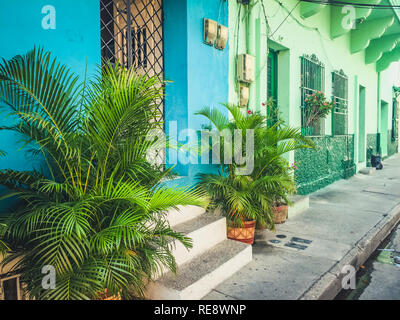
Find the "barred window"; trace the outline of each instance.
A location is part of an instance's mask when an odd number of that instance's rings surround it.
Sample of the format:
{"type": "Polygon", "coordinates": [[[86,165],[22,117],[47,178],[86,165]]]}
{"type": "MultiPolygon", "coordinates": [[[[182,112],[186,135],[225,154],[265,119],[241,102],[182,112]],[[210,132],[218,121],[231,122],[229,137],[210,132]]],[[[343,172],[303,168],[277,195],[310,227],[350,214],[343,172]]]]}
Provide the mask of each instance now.
{"type": "Polygon", "coordinates": [[[342,70],[332,72],[332,101],[333,105],[332,116],[332,135],[344,135],[348,134],[348,78],[342,70]]]}
{"type": "MultiPolygon", "coordinates": [[[[103,62],[108,61],[114,64],[118,62],[122,65],[128,67],[135,67],[137,72],[151,76],[156,76],[162,81],[164,76],[163,37],[163,0],[100,0],[101,26],[101,52],[103,62]]],[[[161,113],[163,113],[163,101],[158,101],[159,107],[161,113]]]]}
{"type": "Polygon", "coordinates": [[[322,62],[319,61],[315,55],[304,55],[300,57],[301,61],[301,115],[302,133],[309,136],[314,135],[323,135],[325,131],[325,124],[324,119],[318,121],[310,124],[309,119],[310,115],[308,113],[306,108],[305,99],[310,95],[319,91],[324,92],[325,88],[325,68],[322,62]]]}
{"type": "MultiPolygon", "coordinates": [[[[103,62],[117,63],[128,68],[133,67],[140,74],[145,74],[150,77],[158,77],[159,80],[164,81],[164,75],[163,20],[163,0],[100,0],[101,36],[101,53],[103,62]]],[[[154,154],[154,162],[158,165],[164,164],[165,154],[164,150],[157,150],[154,154]]],[[[164,117],[164,99],[159,98],[155,103],[162,118],[154,119],[163,123],[164,117]]]]}

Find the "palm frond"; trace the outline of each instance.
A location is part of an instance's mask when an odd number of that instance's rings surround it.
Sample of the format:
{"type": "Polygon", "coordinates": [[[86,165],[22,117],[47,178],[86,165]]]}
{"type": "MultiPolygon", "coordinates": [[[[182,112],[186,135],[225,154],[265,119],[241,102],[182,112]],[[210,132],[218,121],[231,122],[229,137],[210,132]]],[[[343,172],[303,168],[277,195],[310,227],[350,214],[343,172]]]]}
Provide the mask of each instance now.
{"type": "Polygon", "coordinates": [[[4,237],[5,234],[7,229],[7,225],[2,223],[0,223],[0,258],[4,258],[10,249],[8,245],[3,241],[4,237]]]}
{"type": "Polygon", "coordinates": [[[77,113],[76,107],[76,103],[79,92],[78,77],[74,75],[63,65],[53,58],[41,48],[35,49],[24,56],[17,56],[10,60],[3,60],[0,66],[0,98],[10,107],[14,114],[24,113],[25,114],[36,113],[47,119],[56,127],[59,134],[72,129],[75,123],[69,120],[74,118],[77,113]]]}
{"type": "Polygon", "coordinates": [[[195,113],[195,115],[201,115],[207,118],[217,129],[220,132],[228,128],[229,124],[229,120],[227,116],[219,110],[214,108],[213,109],[209,108],[203,108],[195,113]]]}
{"type": "Polygon", "coordinates": [[[13,170],[0,170],[0,184],[12,190],[3,197],[17,196],[20,202],[7,222],[7,232],[0,236],[0,250],[9,253],[0,264],[14,263],[13,269],[21,273],[23,281],[27,282],[29,294],[37,299],[97,299],[102,291],[127,296],[132,292],[139,297],[144,294],[146,284],[158,271],[167,268],[175,273],[176,263],[170,249],[176,241],[188,248],[192,246],[191,239],[171,229],[163,213],[171,208],[189,205],[206,205],[207,200],[200,191],[183,188],[165,188],[161,180],[171,175],[171,170],[163,170],[147,158],[150,149],[158,147],[159,140],[147,140],[149,132],[163,126],[157,106],[163,95],[164,83],[157,78],[139,74],[133,69],[108,65],[101,69],[94,81],[86,81],[81,85],[78,78],[48,53],[39,48],[25,55],[0,63],[0,102],[16,120],[14,125],[1,127],[0,130],[11,130],[22,135],[23,150],[44,158],[51,176],[40,172],[24,172],[13,170]],[[52,265],[56,271],[57,285],[55,290],[43,290],[41,268],[46,265],[52,265]]]}
{"type": "MultiPolygon", "coordinates": [[[[259,225],[263,226],[267,225],[274,230],[274,225],[272,216],[274,203],[282,200],[289,204],[288,195],[295,193],[295,184],[286,160],[282,156],[289,152],[300,149],[314,147],[313,141],[302,136],[299,129],[285,126],[282,121],[278,121],[270,127],[266,127],[269,119],[257,112],[246,115],[239,106],[224,103],[225,108],[231,116],[231,122],[216,109],[204,109],[199,113],[221,128],[229,130],[232,137],[236,131],[241,131],[246,138],[247,130],[252,130],[254,135],[254,153],[249,156],[254,156],[254,170],[247,176],[240,175],[237,169],[241,166],[236,163],[229,164],[223,170],[224,174],[200,174],[198,177],[200,181],[197,188],[209,194],[211,198],[210,208],[219,208],[228,218],[228,222],[234,225],[240,225],[246,220],[256,220],[259,225]]],[[[221,143],[224,148],[230,148],[232,153],[236,152],[235,144],[228,145],[221,143]]],[[[246,148],[246,144],[242,141],[244,152],[250,152],[246,148]]]]}

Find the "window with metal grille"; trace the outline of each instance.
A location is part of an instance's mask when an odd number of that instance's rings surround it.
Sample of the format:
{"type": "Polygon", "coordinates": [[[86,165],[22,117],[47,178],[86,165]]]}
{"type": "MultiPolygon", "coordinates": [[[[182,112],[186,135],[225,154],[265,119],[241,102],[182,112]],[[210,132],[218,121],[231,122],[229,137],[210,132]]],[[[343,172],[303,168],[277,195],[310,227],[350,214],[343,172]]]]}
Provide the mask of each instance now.
{"type": "Polygon", "coordinates": [[[391,139],[392,141],[393,142],[398,140],[398,118],[399,114],[398,103],[396,98],[393,98],[392,123],[391,139]]]}
{"type": "Polygon", "coordinates": [[[325,68],[322,62],[319,61],[315,55],[304,55],[300,57],[301,61],[301,107],[302,133],[309,136],[314,135],[323,135],[325,131],[325,124],[324,119],[314,123],[310,124],[308,120],[309,116],[305,103],[305,99],[310,95],[318,91],[324,92],[325,88],[325,68]]]}
{"type": "MultiPolygon", "coordinates": [[[[100,0],[101,24],[101,52],[103,61],[108,61],[114,64],[117,62],[123,66],[136,68],[137,72],[151,76],[156,76],[162,81],[164,76],[163,39],[163,0],[100,0]]],[[[163,113],[164,105],[163,101],[158,101],[159,111],[163,113]]]]}
{"type": "Polygon", "coordinates": [[[344,135],[348,134],[348,78],[342,70],[332,72],[332,101],[333,105],[332,116],[332,135],[344,135]]]}

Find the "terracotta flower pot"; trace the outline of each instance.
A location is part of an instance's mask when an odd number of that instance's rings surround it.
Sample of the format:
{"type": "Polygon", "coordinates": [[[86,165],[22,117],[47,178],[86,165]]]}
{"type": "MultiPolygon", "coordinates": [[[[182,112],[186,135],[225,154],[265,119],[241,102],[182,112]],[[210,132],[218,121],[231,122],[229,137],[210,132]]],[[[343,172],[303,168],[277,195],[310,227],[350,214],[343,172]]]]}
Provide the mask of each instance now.
{"type": "Polygon", "coordinates": [[[285,223],[288,213],[288,205],[280,205],[282,206],[277,206],[273,208],[274,216],[274,223],[276,224],[280,224],[285,223]]]}
{"type": "Polygon", "coordinates": [[[228,227],[227,230],[227,237],[230,239],[242,242],[249,244],[253,244],[254,243],[254,239],[256,222],[255,220],[253,221],[249,221],[244,223],[243,227],[238,228],[232,227],[228,227]]]}
{"type": "Polygon", "coordinates": [[[113,295],[109,296],[107,293],[107,289],[105,289],[104,292],[100,293],[99,294],[98,300],[122,300],[121,296],[119,293],[117,296],[113,295]]]}

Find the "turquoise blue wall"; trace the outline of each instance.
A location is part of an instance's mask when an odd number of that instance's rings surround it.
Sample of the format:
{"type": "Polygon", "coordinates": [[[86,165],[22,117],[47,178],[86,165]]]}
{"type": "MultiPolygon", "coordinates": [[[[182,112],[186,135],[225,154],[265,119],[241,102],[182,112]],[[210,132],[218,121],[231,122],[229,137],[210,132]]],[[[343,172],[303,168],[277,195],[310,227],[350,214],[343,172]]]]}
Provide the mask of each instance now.
{"type": "MultiPolygon", "coordinates": [[[[228,101],[229,88],[227,80],[228,74],[229,45],[222,51],[203,43],[203,18],[209,18],[227,26],[228,22],[228,5],[226,1],[222,0],[164,0],[164,29],[165,79],[174,81],[166,87],[166,101],[165,105],[166,123],[166,131],[169,135],[168,126],[169,121],[177,121],[178,130],[188,128],[200,131],[202,124],[208,124],[204,117],[193,115],[197,111],[206,106],[217,106],[228,101]]],[[[199,172],[212,170],[211,165],[189,165],[177,165],[175,169],[179,175],[186,177],[182,183],[192,184],[194,176],[199,172]]],[[[180,143],[187,143],[183,139],[180,143]]]]}
{"type": "Polygon", "coordinates": [[[10,58],[17,54],[23,53],[30,50],[35,46],[40,45],[49,50],[63,62],[68,64],[72,70],[83,76],[85,71],[86,57],[88,60],[88,69],[90,73],[94,72],[96,65],[100,63],[100,0],[54,0],[50,1],[46,0],[22,0],[16,1],[4,0],[0,0],[0,34],[1,38],[0,47],[0,56],[3,58],[10,58]],[[51,5],[55,7],[56,11],[56,30],[44,30],[42,27],[42,19],[46,15],[42,14],[42,8],[46,5],[51,5]]]}
{"type": "MultiPolygon", "coordinates": [[[[36,0],[0,0],[0,57],[8,59],[18,54],[23,54],[39,45],[59,58],[62,63],[66,63],[72,70],[81,76],[83,81],[87,58],[88,74],[93,74],[101,61],[100,42],[100,5],[99,0],[54,0],[50,1],[36,0]],[[42,25],[42,20],[44,16],[41,9],[46,5],[53,5],[56,10],[56,30],[43,30],[42,25]]],[[[14,133],[0,132],[0,149],[7,152],[7,157],[0,159],[0,169],[9,168],[19,170],[29,170],[33,167],[41,166],[39,160],[30,158],[23,152],[18,150],[18,138],[14,133]]],[[[10,119],[4,120],[4,113],[0,114],[0,125],[9,124],[10,119]]],[[[9,204],[4,202],[0,207],[0,213],[9,204]]]]}
{"type": "MultiPolygon", "coordinates": [[[[228,59],[229,55],[228,44],[223,52],[203,43],[203,18],[207,17],[225,25],[228,25],[228,6],[225,0],[164,0],[164,31],[165,79],[173,81],[166,88],[165,112],[167,134],[169,121],[177,121],[178,130],[189,128],[197,130],[204,124],[208,124],[204,118],[193,115],[196,111],[205,106],[215,106],[228,100],[228,59]]],[[[30,50],[35,46],[43,46],[83,78],[87,59],[88,75],[93,75],[101,61],[100,42],[100,7],[99,0],[56,0],[50,1],[34,0],[10,1],[0,0],[0,33],[1,37],[0,56],[7,59],[30,50]],[[56,8],[56,30],[46,30],[42,29],[42,7],[49,4],[56,8]]],[[[17,137],[13,134],[2,132],[0,138],[0,148],[8,153],[7,157],[0,160],[0,168],[8,168],[20,170],[29,170],[40,165],[40,160],[28,158],[26,154],[18,150],[17,137]]],[[[175,170],[185,178],[178,183],[183,184],[192,184],[194,176],[200,171],[212,171],[211,165],[178,165],[175,170]]],[[[0,209],[4,210],[4,204],[0,209]]]]}
{"type": "MultiPolygon", "coordinates": [[[[164,0],[164,59],[165,79],[172,82],[167,84],[166,88],[165,105],[164,109],[166,122],[165,130],[167,135],[170,135],[171,139],[178,139],[174,134],[173,130],[169,131],[169,121],[176,121],[178,132],[188,127],[188,57],[188,38],[187,27],[188,21],[186,0],[164,0]]],[[[188,168],[184,166],[176,166],[175,170],[181,175],[187,176],[188,172],[188,168]]],[[[174,159],[169,159],[167,154],[167,162],[174,162],[174,159]]]]}

